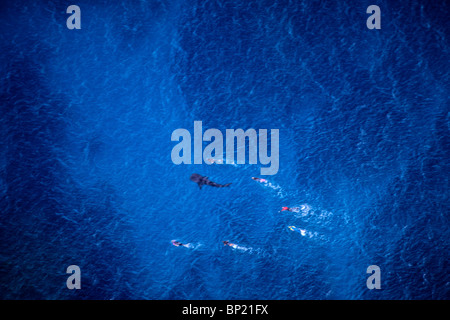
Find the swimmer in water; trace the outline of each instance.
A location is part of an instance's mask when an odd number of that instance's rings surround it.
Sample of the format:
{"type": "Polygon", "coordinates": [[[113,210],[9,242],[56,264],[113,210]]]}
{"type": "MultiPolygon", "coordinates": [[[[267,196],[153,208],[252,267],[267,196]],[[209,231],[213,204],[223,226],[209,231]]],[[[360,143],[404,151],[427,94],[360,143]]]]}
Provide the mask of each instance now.
{"type": "Polygon", "coordinates": [[[306,235],[306,231],[305,229],[301,229],[295,226],[288,226],[288,227],[291,231],[295,231],[300,233],[303,237],[304,236],[306,235]]]}
{"type": "Polygon", "coordinates": [[[171,241],[171,242],[174,246],[178,247],[182,246],[186,247],[190,247],[190,245],[188,244],[182,244],[181,242],[174,240],[171,241]]]}
{"type": "Polygon", "coordinates": [[[209,158],[206,160],[212,164],[214,163],[219,164],[223,164],[223,160],[221,159],[215,159],[209,158]]]}
{"type": "Polygon", "coordinates": [[[223,241],[223,244],[226,245],[230,246],[231,247],[236,248],[237,246],[237,245],[232,243],[228,241],[223,241]]]}
{"type": "Polygon", "coordinates": [[[291,207],[293,208],[287,207],[282,207],[282,210],[280,211],[288,211],[297,213],[301,210],[300,209],[299,207],[291,207]]]}
{"type": "Polygon", "coordinates": [[[266,183],[269,182],[265,179],[254,177],[252,177],[252,179],[258,182],[262,183],[266,183]]]}

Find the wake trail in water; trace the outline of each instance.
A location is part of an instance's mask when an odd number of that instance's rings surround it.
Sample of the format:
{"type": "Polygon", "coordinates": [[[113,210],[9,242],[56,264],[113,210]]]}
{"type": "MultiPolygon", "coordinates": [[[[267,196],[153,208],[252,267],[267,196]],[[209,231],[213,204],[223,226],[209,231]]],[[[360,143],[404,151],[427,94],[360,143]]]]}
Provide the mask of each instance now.
{"type": "Polygon", "coordinates": [[[232,163],[228,163],[222,158],[208,158],[207,161],[210,164],[216,164],[220,165],[223,164],[230,165],[234,167],[238,167],[238,165],[233,161],[232,163]]]}
{"type": "Polygon", "coordinates": [[[268,252],[260,248],[246,247],[244,246],[234,245],[230,247],[233,249],[231,250],[233,250],[249,254],[256,255],[264,257],[271,257],[272,255],[268,252]]]}
{"type": "Polygon", "coordinates": [[[284,198],[285,196],[285,194],[281,186],[277,184],[267,181],[266,179],[252,178],[254,180],[260,183],[261,186],[265,188],[269,189],[275,192],[279,198],[284,198]]]}
{"type": "Polygon", "coordinates": [[[308,204],[306,203],[293,207],[283,207],[281,211],[279,212],[285,212],[292,213],[293,216],[298,218],[307,217],[311,219],[324,220],[326,220],[332,218],[333,214],[332,212],[325,210],[319,209],[315,209],[308,204]]]}
{"type": "Polygon", "coordinates": [[[179,242],[175,240],[171,240],[171,242],[174,246],[178,247],[182,247],[193,250],[196,250],[204,246],[203,245],[202,243],[186,243],[186,244],[179,242]]]}
{"type": "Polygon", "coordinates": [[[305,229],[302,229],[295,226],[288,226],[288,227],[291,231],[298,232],[301,236],[310,238],[317,237],[320,235],[316,232],[312,232],[305,229]]]}

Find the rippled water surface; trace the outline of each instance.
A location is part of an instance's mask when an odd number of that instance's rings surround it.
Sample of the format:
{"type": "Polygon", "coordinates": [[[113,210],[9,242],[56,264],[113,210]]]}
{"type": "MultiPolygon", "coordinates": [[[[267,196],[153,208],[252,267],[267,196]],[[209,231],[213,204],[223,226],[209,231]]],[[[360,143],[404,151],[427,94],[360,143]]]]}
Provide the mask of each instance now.
{"type": "Polygon", "coordinates": [[[79,1],[75,2],[81,9],[81,31],[66,28],[67,5],[56,1],[11,1],[0,5],[1,32],[0,95],[0,299],[448,299],[449,211],[449,3],[445,1],[378,1],[382,17],[380,31],[366,28],[367,8],[373,1],[79,1]],[[172,131],[182,127],[192,132],[196,119],[207,129],[279,129],[280,169],[263,184],[250,179],[259,176],[262,165],[172,164],[172,131]],[[66,267],[77,264],[81,270],[81,290],[66,289],[66,267]],[[228,188],[197,187],[189,178],[194,171],[219,183],[233,183],[228,188]],[[369,290],[366,286],[370,264],[381,268],[381,290],[369,290]],[[281,211],[282,206],[300,207],[299,213],[281,211]],[[172,246],[171,239],[190,244],[189,248],[172,246]],[[291,231],[287,226],[296,226],[304,232],[291,231]],[[237,246],[223,246],[224,239],[237,246]]]}

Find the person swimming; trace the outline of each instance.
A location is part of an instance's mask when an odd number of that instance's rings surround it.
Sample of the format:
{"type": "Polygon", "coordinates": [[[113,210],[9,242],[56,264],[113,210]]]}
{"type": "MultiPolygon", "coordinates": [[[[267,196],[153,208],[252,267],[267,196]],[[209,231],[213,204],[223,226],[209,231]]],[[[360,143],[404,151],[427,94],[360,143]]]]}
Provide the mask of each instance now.
{"type": "Polygon", "coordinates": [[[306,231],[305,229],[301,229],[295,226],[288,226],[288,228],[292,231],[300,233],[303,237],[304,236],[306,235],[306,231]]]}
{"type": "Polygon", "coordinates": [[[297,213],[301,210],[300,209],[299,207],[282,207],[282,210],[280,211],[288,211],[297,213]]]}
{"type": "Polygon", "coordinates": [[[252,179],[258,182],[262,183],[266,183],[269,182],[265,179],[254,177],[252,177],[252,179]]]}
{"type": "Polygon", "coordinates": [[[229,247],[237,248],[238,246],[237,245],[232,243],[228,241],[223,241],[223,244],[226,245],[231,246],[229,247]]]}
{"type": "Polygon", "coordinates": [[[182,246],[186,247],[190,247],[190,244],[184,244],[178,241],[174,240],[171,241],[171,242],[174,246],[178,247],[182,246]]]}
{"type": "Polygon", "coordinates": [[[212,164],[214,163],[218,164],[222,164],[224,163],[222,159],[217,159],[209,158],[206,160],[212,164]]]}

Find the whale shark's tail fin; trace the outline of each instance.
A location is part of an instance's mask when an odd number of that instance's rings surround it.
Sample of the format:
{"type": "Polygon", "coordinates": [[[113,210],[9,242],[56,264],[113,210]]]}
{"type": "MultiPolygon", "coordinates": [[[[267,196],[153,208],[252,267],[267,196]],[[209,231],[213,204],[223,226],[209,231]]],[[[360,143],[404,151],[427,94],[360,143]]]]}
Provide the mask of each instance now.
{"type": "Polygon", "coordinates": [[[222,187],[227,187],[231,185],[233,183],[228,183],[221,186],[222,187]]]}

